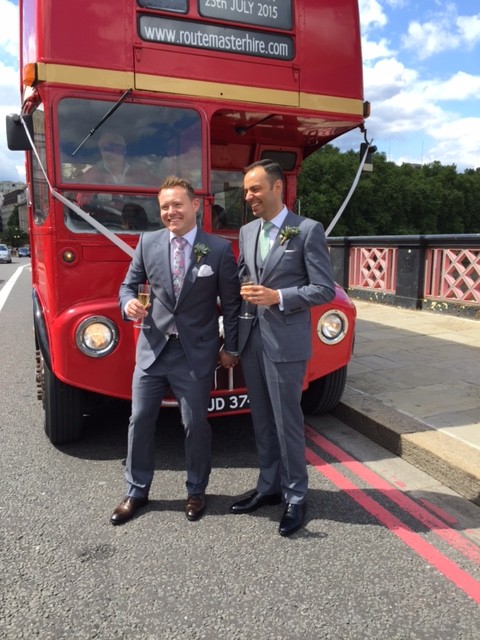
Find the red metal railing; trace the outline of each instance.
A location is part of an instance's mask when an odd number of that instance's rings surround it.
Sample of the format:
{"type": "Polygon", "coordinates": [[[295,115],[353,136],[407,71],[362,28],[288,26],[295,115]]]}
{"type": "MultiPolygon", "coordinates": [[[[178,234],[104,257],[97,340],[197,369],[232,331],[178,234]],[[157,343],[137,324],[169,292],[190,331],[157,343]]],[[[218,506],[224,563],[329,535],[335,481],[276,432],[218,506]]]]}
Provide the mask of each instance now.
{"type": "Polygon", "coordinates": [[[456,249],[434,248],[427,251],[426,262],[425,297],[438,300],[463,302],[480,304],[480,250],[470,249],[456,249]]]}
{"type": "Polygon", "coordinates": [[[397,248],[385,248],[371,247],[367,248],[359,247],[354,247],[350,250],[349,273],[349,286],[361,289],[367,289],[378,290],[390,293],[395,293],[396,266],[397,248]]]}
{"type": "Polygon", "coordinates": [[[462,234],[456,235],[393,236],[328,238],[328,242],[336,280],[353,297],[364,298],[412,308],[429,308],[438,311],[451,311],[480,318],[480,234],[462,234]]]}

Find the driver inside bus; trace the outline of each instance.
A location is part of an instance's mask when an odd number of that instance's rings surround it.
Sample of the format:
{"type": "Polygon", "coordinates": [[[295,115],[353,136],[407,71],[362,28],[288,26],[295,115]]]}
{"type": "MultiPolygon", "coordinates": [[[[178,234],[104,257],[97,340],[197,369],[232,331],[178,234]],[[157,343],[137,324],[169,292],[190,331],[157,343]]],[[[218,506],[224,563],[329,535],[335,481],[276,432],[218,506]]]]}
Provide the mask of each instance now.
{"type": "Polygon", "coordinates": [[[99,137],[98,147],[101,158],[94,166],[85,173],[85,181],[96,184],[107,184],[152,185],[157,182],[154,176],[148,172],[148,168],[144,166],[140,167],[132,164],[127,160],[127,148],[125,140],[119,133],[106,131],[99,137]]]}
{"type": "MultiPolygon", "coordinates": [[[[157,186],[159,180],[144,163],[134,163],[128,158],[126,142],[122,135],[111,131],[105,131],[99,138],[98,145],[100,160],[84,173],[82,181],[86,183],[101,184],[143,186],[157,186]]],[[[101,194],[83,192],[77,194],[77,203],[81,206],[92,204],[98,200],[107,205],[117,198],[114,194],[101,193],[101,194]]],[[[121,204],[122,198],[120,194],[119,199],[121,204]]]]}

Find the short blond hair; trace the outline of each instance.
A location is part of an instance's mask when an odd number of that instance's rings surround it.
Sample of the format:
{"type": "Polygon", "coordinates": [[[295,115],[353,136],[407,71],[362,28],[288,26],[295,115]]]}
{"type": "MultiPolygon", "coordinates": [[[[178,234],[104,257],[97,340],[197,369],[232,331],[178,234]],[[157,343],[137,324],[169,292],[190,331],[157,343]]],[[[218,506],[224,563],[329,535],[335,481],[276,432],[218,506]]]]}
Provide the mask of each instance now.
{"type": "Polygon", "coordinates": [[[167,177],[161,185],[159,189],[158,196],[164,189],[170,189],[178,187],[183,188],[186,192],[189,198],[192,200],[198,197],[195,192],[191,184],[186,180],[177,176],[172,175],[167,177]]]}

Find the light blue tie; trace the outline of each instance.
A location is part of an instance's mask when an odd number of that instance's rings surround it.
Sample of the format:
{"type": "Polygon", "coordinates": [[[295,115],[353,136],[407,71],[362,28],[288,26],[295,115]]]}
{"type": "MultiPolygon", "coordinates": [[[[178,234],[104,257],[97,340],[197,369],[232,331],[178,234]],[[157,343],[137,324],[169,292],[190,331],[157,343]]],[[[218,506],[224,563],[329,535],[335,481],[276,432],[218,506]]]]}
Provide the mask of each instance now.
{"type": "Polygon", "coordinates": [[[260,253],[262,260],[265,260],[270,250],[270,239],[269,235],[270,231],[274,225],[272,222],[264,222],[260,235],[259,239],[260,247],[260,253]]]}

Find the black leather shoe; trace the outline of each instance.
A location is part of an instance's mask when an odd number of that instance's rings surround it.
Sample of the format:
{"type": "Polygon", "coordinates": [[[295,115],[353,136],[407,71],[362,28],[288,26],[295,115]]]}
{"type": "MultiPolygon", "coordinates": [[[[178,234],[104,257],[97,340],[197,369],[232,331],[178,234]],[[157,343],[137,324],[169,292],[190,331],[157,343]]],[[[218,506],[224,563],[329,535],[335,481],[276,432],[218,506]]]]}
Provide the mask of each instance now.
{"type": "Polygon", "coordinates": [[[141,498],[129,497],[127,496],[115,509],[109,521],[114,525],[117,525],[125,522],[132,518],[137,511],[148,503],[148,497],[141,498]]]}
{"type": "Polygon", "coordinates": [[[296,504],[288,503],[279,526],[279,532],[281,536],[288,536],[300,529],[303,523],[306,512],[306,504],[296,504]]]}
{"type": "Polygon", "coordinates": [[[199,519],[203,514],[205,510],[206,504],[206,500],[204,494],[189,495],[186,503],[185,512],[186,516],[189,521],[195,521],[199,519]]]}
{"type": "Polygon", "coordinates": [[[264,495],[254,491],[250,496],[231,505],[230,512],[236,514],[243,514],[252,512],[263,506],[280,504],[282,497],[282,493],[277,493],[264,495]]]}

